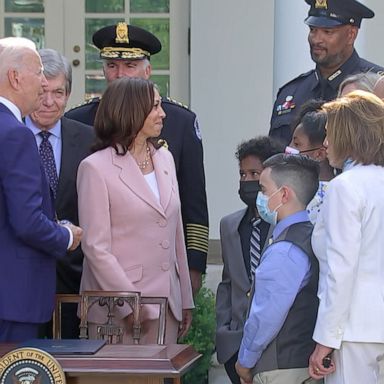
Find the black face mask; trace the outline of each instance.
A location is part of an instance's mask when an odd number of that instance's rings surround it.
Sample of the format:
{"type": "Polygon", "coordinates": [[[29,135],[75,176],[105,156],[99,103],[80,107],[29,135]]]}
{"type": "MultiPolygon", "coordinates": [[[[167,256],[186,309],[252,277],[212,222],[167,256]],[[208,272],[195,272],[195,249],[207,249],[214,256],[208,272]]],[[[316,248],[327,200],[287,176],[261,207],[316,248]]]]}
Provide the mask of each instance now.
{"type": "Polygon", "coordinates": [[[240,198],[248,207],[252,208],[256,208],[256,198],[258,193],[261,189],[259,182],[260,181],[254,180],[250,180],[252,181],[240,181],[240,185],[238,193],[239,193],[240,198]]]}

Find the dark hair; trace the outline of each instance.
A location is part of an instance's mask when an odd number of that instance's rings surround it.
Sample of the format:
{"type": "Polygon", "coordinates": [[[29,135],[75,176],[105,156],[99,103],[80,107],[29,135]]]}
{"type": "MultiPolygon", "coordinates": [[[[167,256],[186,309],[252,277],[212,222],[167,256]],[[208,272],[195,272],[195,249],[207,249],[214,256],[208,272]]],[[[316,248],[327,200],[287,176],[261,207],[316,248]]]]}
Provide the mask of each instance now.
{"type": "MultiPolygon", "coordinates": [[[[95,130],[97,138],[96,144],[92,147],[94,152],[111,146],[115,149],[117,153],[122,155],[126,154],[133,142],[137,134],[142,128],[147,117],[153,108],[154,96],[154,84],[152,81],[139,78],[132,78],[124,77],[113,81],[109,84],[101,99],[95,118],[95,130]]],[[[156,139],[151,143],[157,148],[156,139]]]]}
{"type": "Polygon", "coordinates": [[[270,157],[278,153],[284,152],[284,145],[275,139],[267,136],[260,136],[246,141],[244,141],[238,145],[235,155],[239,162],[245,158],[249,156],[254,156],[260,159],[261,162],[263,162],[270,157]]]}
{"type": "Polygon", "coordinates": [[[293,132],[301,123],[301,128],[304,134],[308,137],[309,143],[315,146],[323,144],[326,134],[325,126],[327,120],[326,113],[321,109],[325,101],[320,99],[311,99],[304,103],[299,110],[298,115],[293,124],[293,132]]]}
{"type": "Polygon", "coordinates": [[[318,162],[304,155],[281,154],[277,154],[266,160],[263,164],[264,168],[271,168],[271,177],[279,189],[283,184],[288,186],[294,190],[299,201],[305,206],[307,206],[314,196],[318,189],[319,185],[319,170],[320,170],[318,162]]]}

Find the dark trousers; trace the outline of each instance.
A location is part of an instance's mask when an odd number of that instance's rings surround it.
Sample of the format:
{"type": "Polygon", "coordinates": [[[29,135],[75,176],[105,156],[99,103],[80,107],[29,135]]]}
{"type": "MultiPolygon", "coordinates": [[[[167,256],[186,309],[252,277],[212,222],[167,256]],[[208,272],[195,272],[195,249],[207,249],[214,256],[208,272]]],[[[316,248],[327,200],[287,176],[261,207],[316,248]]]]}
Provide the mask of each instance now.
{"type": "MultiPolygon", "coordinates": [[[[78,339],[80,335],[80,320],[77,315],[78,304],[70,303],[63,303],[61,310],[61,339],[78,339]]],[[[53,338],[52,327],[52,321],[41,325],[39,329],[39,338],[53,338]]]]}
{"type": "Polygon", "coordinates": [[[235,367],[235,363],[237,362],[238,356],[238,352],[236,352],[228,361],[224,363],[224,367],[228,376],[233,384],[240,384],[240,378],[237,373],[235,367]]]}
{"type": "Polygon", "coordinates": [[[17,342],[28,341],[26,340],[37,338],[38,334],[38,330],[39,324],[37,323],[23,323],[5,320],[0,319],[0,342],[17,342]]]}

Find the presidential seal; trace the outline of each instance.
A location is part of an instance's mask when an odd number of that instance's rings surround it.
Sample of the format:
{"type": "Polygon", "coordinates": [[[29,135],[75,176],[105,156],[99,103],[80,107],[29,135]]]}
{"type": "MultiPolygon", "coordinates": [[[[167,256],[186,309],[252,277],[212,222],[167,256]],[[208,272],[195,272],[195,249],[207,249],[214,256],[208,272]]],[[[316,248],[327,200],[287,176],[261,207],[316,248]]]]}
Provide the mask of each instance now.
{"type": "Polygon", "coordinates": [[[61,367],[55,358],[43,350],[32,348],[19,348],[8,353],[0,359],[0,384],[66,384],[65,375],[61,367]]]}

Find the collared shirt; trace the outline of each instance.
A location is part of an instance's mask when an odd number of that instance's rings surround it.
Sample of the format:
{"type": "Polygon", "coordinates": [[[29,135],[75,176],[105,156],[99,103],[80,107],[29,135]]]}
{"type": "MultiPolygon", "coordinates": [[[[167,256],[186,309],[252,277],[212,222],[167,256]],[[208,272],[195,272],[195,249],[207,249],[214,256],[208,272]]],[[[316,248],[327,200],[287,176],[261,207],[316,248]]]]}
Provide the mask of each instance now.
{"type": "MultiPolygon", "coordinates": [[[[49,140],[52,146],[53,151],[54,155],[56,168],[57,172],[57,175],[60,175],[61,161],[62,144],[61,131],[61,120],[59,119],[56,123],[53,128],[49,129],[50,137],[49,135],[49,140]]],[[[42,137],[39,134],[42,130],[36,126],[28,115],[25,119],[25,123],[27,127],[31,130],[35,137],[38,149],[42,141],[42,137]]]]}
{"type": "MultiPolygon", "coordinates": [[[[326,78],[322,77],[318,66],[316,66],[315,75],[318,83],[314,85],[312,89],[317,98],[320,98],[328,101],[334,99],[338,93],[339,87],[346,77],[353,73],[357,73],[361,71],[360,66],[360,59],[356,51],[353,51],[351,57],[332,74],[326,78]]],[[[372,69],[368,68],[367,70],[372,69]]]]}
{"type": "MultiPolygon", "coordinates": [[[[255,290],[248,318],[245,325],[243,337],[239,352],[239,362],[243,367],[251,368],[255,366],[268,344],[275,338],[282,327],[289,311],[298,293],[309,282],[311,264],[308,256],[298,247],[287,241],[280,241],[267,247],[261,258],[261,262],[255,273],[255,290]]],[[[309,220],[307,211],[300,211],[279,221],[273,231],[273,239],[278,238],[285,229],[291,225],[309,220]]]]}
{"type": "MultiPolygon", "coordinates": [[[[250,265],[250,241],[252,230],[252,220],[254,217],[254,215],[250,209],[248,208],[239,225],[238,230],[240,238],[242,248],[242,252],[245,266],[251,283],[252,280],[250,265]]],[[[262,220],[259,225],[260,229],[260,249],[263,250],[264,244],[266,240],[268,234],[269,228],[269,224],[262,220]]]]}
{"type": "MultiPolygon", "coordinates": [[[[22,119],[21,112],[17,106],[6,98],[0,96],[0,103],[4,104],[14,115],[21,123],[23,123],[22,119]]],[[[73,242],[73,234],[71,230],[68,227],[64,226],[68,231],[69,235],[69,239],[67,249],[68,249],[72,246],[73,242]]],[[[61,144],[60,146],[60,157],[61,155],[61,144]]],[[[61,126],[60,129],[60,138],[61,136],[61,126]]],[[[40,143],[42,139],[40,137],[40,143]]],[[[28,117],[26,119],[30,120],[28,117]]],[[[35,136],[36,138],[36,133],[35,136]]]]}
{"type": "Polygon", "coordinates": [[[20,122],[22,122],[22,119],[21,112],[17,106],[9,100],[5,98],[0,96],[0,103],[1,103],[7,107],[20,122]]]}

